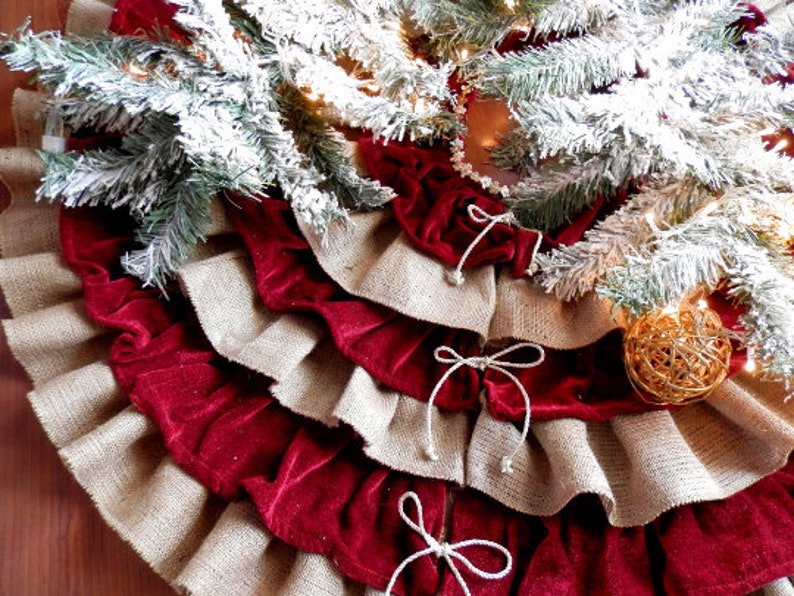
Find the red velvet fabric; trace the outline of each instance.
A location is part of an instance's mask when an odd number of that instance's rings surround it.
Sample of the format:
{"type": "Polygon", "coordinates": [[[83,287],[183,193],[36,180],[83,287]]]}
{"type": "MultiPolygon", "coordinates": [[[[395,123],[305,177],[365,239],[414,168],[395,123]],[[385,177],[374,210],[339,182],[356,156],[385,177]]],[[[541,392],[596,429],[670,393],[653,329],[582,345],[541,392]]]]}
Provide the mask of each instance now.
{"type": "MultiPolygon", "coordinates": [[[[421,147],[415,143],[377,140],[365,133],[359,137],[359,149],[369,174],[384,185],[392,187],[398,195],[391,204],[402,230],[415,246],[454,267],[484,225],[473,222],[466,211],[469,204],[476,204],[489,214],[496,215],[504,213],[505,205],[477,184],[461,176],[451,165],[449,148],[445,145],[421,147]]],[[[476,246],[464,264],[465,268],[488,264],[508,264],[514,277],[522,277],[530,262],[537,236],[536,232],[512,227],[505,224],[497,224],[476,246]]],[[[609,200],[601,196],[566,225],[545,235],[541,250],[577,243],[596,221],[627,200],[627,190],[623,187],[609,200]]],[[[769,20],[755,4],[746,3],[747,13],[733,24],[740,32],[753,33],[769,20]]],[[[517,34],[507,37],[499,51],[513,51],[529,45],[541,45],[557,39],[553,34],[544,40],[535,40],[532,35],[517,34]]],[[[794,78],[794,63],[785,74],[769,77],[766,82],[790,83],[794,78]]],[[[453,76],[452,87],[458,90],[460,83],[453,76]]],[[[470,96],[470,101],[476,100],[476,92],[470,96]]]]}
{"type": "MultiPolygon", "coordinates": [[[[391,141],[387,145],[367,135],[359,137],[359,150],[370,176],[393,189],[397,194],[391,205],[399,225],[410,241],[422,251],[437,257],[453,267],[457,265],[462,255],[486,225],[471,221],[466,208],[473,203],[492,216],[504,213],[505,205],[471,182],[460,176],[451,166],[448,149],[444,147],[422,149],[412,143],[391,141]]],[[[500,223],[494,226],[474,248],[464,263],[465,268],[488,264],[510,263],[514,277],[524,276],[537,240],[538,233],[500,223]]]]}
{"type": "MultiPolygon", "coordinates": [[[[426,400],[448,366],[436,363],[431,354],[441,344],[453,347],[464,357],[480,354],[476,336],[468,332],[434,326],[399,315],[393,311],[346,294],[322,272],[295,229],[286,205],[267,200],[263,210],[242,199],[244,215],[231,210],[254,258],[260,292],[267,307],[284,313],[296,309],[318,313],[328,324],[339,350],[388,386],[420,400],[426,400]]],[[[446,152],[396,143],[385,147],[363,137],[361,144],[374,170],[379,169],[396,184],[401,196],[394,200],[394,209],[406,229],[411,221],[419,226],[415,240],[442,249],[453,264],[480,230],[465,214],[465,205],[473,201],[490,213],[502,213],[504,205],[466,182],[452,170],[446,152]]],[[[621,414],[640,413],[654,407],[638,400],[625,375],[618,331],[580,350],[564,351],[547,350],[545,363],[537,368],[516,372],[532,398],[532,418],[540,420],[568,417],[603,421],[621,414]]],[[[437,406],[453,411],[478,409],[480,388],[486,387],[489,409],[497,419],[522,421],[525,407],[520,394],[506,376],[491,370],[482,375],[468,367],[461,367],[442,387],[437,398],[437,406]]],[[[516,276],[526,268],[537,236],[499,223],[466,261],[469,266],[485,262],[512,262],[516,276]]],[[[157,30],[180,31],[171,20],[176,8],[159,0],[118,1],[110,29],[118,33],[154,35],[157,30]]],[[[559,241],[575,242],[592,222],[602,205],[598,203],[560,233],[559,241]]],[[[522,355],[534,360],[532,353],[522,355]]]]}
{"type": "MultiPolygon", "coordinates": [[[[219,358],[208,347],[184,301],[174,294],[168,302],[156,290],[141,290],[136,281],[118,275],[116,264],[127,239],[116,235],[112,218],[100,211],[64,210],[61,229],[64,257],[83,280],[86,306],[91,317],[119,334],[111,348],[110,363],[122,386],[136,405],[156,422],[174,459],[198,479],[226,499],[248,492],[268,529],[290,545],[329,556],[344,574],[382,590],[401,561],[427,545],[397,517],[397,499],[409,489],[421,496],[426,527],[435,537],[448,527],[450,542],[474,538],[493,540],[510,549],[516,565],[503,581],[484,581],[462,571],[473,594],[509,594],[740,594],[794,572],[794,502],[794,463],[725,501],[680,507],[642,528],[620,529],[609,526],[599,501],[586,495],[575,500],[558,515],[542,518],[518,514],[469,489],[454,491],[444,482],[419,479],[385,469],[362,456],[359,441],[348,428],[329,429],[286,412],[266,391],[266,380],[219,358]]],[[[429,556],[413,562],[396,583],[399,595],[460,594],[453,578],[429,556]]],[[[475,546],[464,553],[481,568],[495,570],[503,565],[499,556],[475,546]]]]}
{"type": "Polygon", "coordinates": [[[177,6],[169,3],[165,0],[117,0],[114,6],[114,11],[108,28],[112,32],[117,34],[157,38],[163,35],[167,35],[177,40],[189,43],[186,33],[179,25],[175,23],[173,18],[177,11],[177,6]]]}
{"type": "MultiPolygon", "coordinates": [[[[485,225],[472,221],[467,211],[469,204],[475,204],[491,215],[504,214],[505,204],[456,172],[450,163],[449,150],[446,146],[422,147],[410,142],[391,141],[385,144],[364,133],[359,139],[359,149],[369,174],[384,185],[392,187],[398,196],[390,203],[401,229],[415,246],[424,252],[433,255],[452,266],[457,265],[461,257],[485,225]]],[[[523,276],[530,263],[537,240],[537,232],[500,223],[495,225],[475,247],[464,263],[464,268],[488,264],[506,264],[515,278],[523,276]]],[[[571,244],[579,240],[610,205],[601,196],[567,225],[544,236],[541,248],[547,250],[562,244],[571,244]]],[[[625,202],[625,191],[621,191],[612,203],[625,202]]]]}
{"type": "MultiPolygon", "coordinates": [[[[451,365],[436,362],[432,353],[439,346],[449,346],[466,358],[481,354],[477,334],[415,320],[384,307],[348,294],[321,270],[308,244],[300,235],[289,206],[281,200],[264,198],[259,202],[240,200],[226,211],[248,247],[255,268],[257,289],[265,307],[274,312],[308,312],[317,314],[326,322],[338,348],[345,357],[358,364],[387,386],[420,400],[427,401],[435,386],[451,365]]],[[[623,363],[620,333],[616,331],[589,346],[575,350],[547,350],[544,363],[532,369],[512,370],[530,394],[533,419],[542,420],[569,417],[591,420],[606,420],[618,415],[639,413],[659,408],[638,400],[628,381],[623,363]]],[[[480,389],[487,388],[488,407],[497,419],[523,421],[524,406],[521,394],[507,377],[492,369],[481,373],[466,365],[458,369],[440,388],[435,402],[439,407],[453,411],[478,409],[480,389]]],[[[536,360],[536,350],[527,348],[512,354],[510,359],[517,362],[536,360]]]]}

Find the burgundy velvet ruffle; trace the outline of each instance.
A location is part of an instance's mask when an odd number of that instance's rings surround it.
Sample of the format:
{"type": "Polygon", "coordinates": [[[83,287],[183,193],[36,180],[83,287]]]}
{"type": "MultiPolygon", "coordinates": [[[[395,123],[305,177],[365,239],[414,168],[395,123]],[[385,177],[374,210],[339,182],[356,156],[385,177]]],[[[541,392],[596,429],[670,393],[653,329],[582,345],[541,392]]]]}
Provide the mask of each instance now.
{"type": "MultiPolygon", "coordinates": [[[[260,293],[267,308],[281,312],[296,310],[315,312],[325,320],[341,353],[391,388],[425,402],[448,366],[436,363],[432,354],[436,347],[446,344],[465,357],[479,355],[478,339],[473,333],[436,326],[406,317],[391,310],[347,294],[321,271],[283,203],[265,199],[262,208],[241,200],[243,213],[231,208],[230,212],[253,255],[260,293]]],[[[546,362],[535,368],[515,372],[530,395],[534,420],[547,420],[569,417],[595,421],[659,408],[638,400],[625,374],[618,330],[598,341],[575,351],[546,350],[546,362]]],[[[454,203],[465,216],[465,204],[470,196],[489,213],[502,213],[503,205],[481,191],[476,191],[450,167],[444,152],[396,143],[384,146],[364,137],[361,142],[370,163],[395,177],[392,182],[426,189],[422,192],[395,198],[394,211],[403,213],[402,221],[428,222],[423,238],[459,238],[464,248],[478,232],[467,219],[452,218],[442,234],[424,207],[438,208],[442,222],[454,203]],[[411,171],[425,172],[418,183],[411,171]],[[455,200],[445,199],[447,190],[455,200]]],[[[482,374],[464,365],[440,389],[435,404],[450,411],[478,410],[480,389],[485,388],[490,412],[499,420],[521,421],[526,410],[521,395],[509,379],[492,369],[482,374]]],[[[181,29],[173,23],[174,6],[158,0],[118,0],[110,29],[119,34],[151,34],[164,28],[181,38],[181,29]]],[[[467,263],[522,261],[518,256],[534,246],[535,236],[509,226],[497,225],[472,254],[467,263]]],[[[576,240],[588,224],[590,216],[583,216],[557,239],[566,242],[576,240]]],[[[534,350],[526,350],[513,356],[534,359],[534,350]]],[[[457,249],[447,255],[456,263],[459,256],[457,249]]]]}
{"type": "MultiPolygon", "coordinates": [[[[359,151],[369,174],[383,185],[393,188],[398,195],[390,203],[400,227],[412,243],[423,252],[433,255],[454,267],[485,225],[472,222],[467,210],[470,204],[475,204],[490,215],[504,214],[505,204],[456,172],[450,162],[449,149],[444,145],[432,147],[421,147],[414,143],[391,141],[385,144],[364,133],[358,140],[359,151]]],[[[464,268],[486,265],[508,264],[513,277],[523,277],[530,264],[538,235],[535,231],[500,223],[494,226],[473,249],[464,263],[464,268]]],[[[562,228],[544,236],[541,248],[545,250],[580,240],[606,207],[606,200],[601,197],[572,221],[562,228]]],[[[625,200],[625,193],[621,193],[617,200],[625,200]]]]}
{"type": "MultiPolygon", "coordinates": [[[[260,202],[242,201],[227,210],[230,219],[242,237],[252,257],[258,292],[265,306],[273,312],[310,312],[319,315],[327,324],[340,352],[389,387],[420,400],[427,401],[433,389],[450,365],[437,363],[432,352],[441,345],[449,346],[465,357],[480,355],[479,337],[473,332],[448,328],[416,320],[346,292],[320,268],[308,244],[300,234],[289,206],[281,200],[263,198],[260,202]]],[[[512,371],[530,394],[533,419],[546,420],[568,417],[590,420],[607,420],[617,415],[635,414],[658,408],[638,400],[627,378],[623,363],[620,331],[616,331],[588,346],[575,350],[546,350],[545,362],[534,368],[512,371]]],[[[442,408],[454,411],[478,409],[480,389],[487,388],[488,408],[497,419],[518,421],[524,418],[523,398],[511,381],[499,371],[487,370],[483,374],[465,365],[458,369],[441,387],[435,403],[442,408]]],[[[525,348],[510,355],[514,361],[533,361],[538,356],[535,349],[525,348]]]]}
{"type": "MultiPolygon", "coordinates": [[[[472,538],[492,539],[508,547],[516,561],[512,572],[500,582],[487,582],[463,573],[474,594],[648,594],[661,592],[708,595],[743,593],[794,572],[792,501],[794,494],[794,466],[790,465],[726,501],[681,507],[645,527],[629,529],[610,528],[596,499],[578,498],[559,515],[546,518],[522,516],[473,491],[456,492],[452,508],[445,510],[452,493],[444,482],[417,479],[385,469],[362,457],[358,440],[349,429],[328,429],[287,412],[268,395],[266,379],[220,359],[209,347],[184,300],[174,293],[167,301],[154,290],[141,290],[137,281],[120,275],[117,259],[130,240],[112,231],[125,225],[106,212],[71,210],[62,215],[63,254],[83,280],[86,308],[93,319],[118,332],[108,357],[120,384],[137,406],[155,420],[174,459],[209,488],[228,499],[249,492],[269,530],[293,546],[327,555],[349,576],[382,589],[401,560],[426,546],[397,516],[397,499],[408,489],[420,494],[426,527],[436,537],[447,526],[450,542],[472,538]]],[[[434,557],[423,557],[407,567],[396,586],[400,594],[460,593],[450,572],[439,573],[434,557]]],[[[487,550],[472,548],[465,554],[481,568],[496,570],[503,562],[487,550]]],[[[116,20],[123,21],[124,12],[144,3],[119,0],[116,20]]],[[[143,21],[160,10],[171,11],[158,2],[146,2],[143,21]]]]}
{"type": "Polygon", "coordinates": [[[112,17],[108,27],[109,31],[117,34],[149,37],[157,39],[165,32],[170,36],[182,42],[189,43],[189,39],[185,31],[173,19],[179,8],[165,0],[116,0],[112,17]]]}
{"type": "MultiPolygon", "coordinates": [[[[463,254],[485,225],[472,222],[467,212],[468,205],[474,204],[490,215],[499,215],[505,212],[505,205],[457,173],[450,164],[448,149],[441,147],[421,149],[413,143],[390,141],[387,145],[363,134],[359,139],[359,150],[369,174],[384,185],[393,188],[397,195],[391,203],[396,218],[402,230],[414,245],[424,252],[430,254],[455,267],[463,254]]],[[[527,269],[537,238],[537,232],[497,223],[474,248],[464,263],[465,268],[488,264],[510,263],[513,276],[521,277],[527,269]]]]}
{"type": "MultiPolygon", "coordinates": [[[[454,267],[484,225],[473,223],[467,212],[469,204],[475,204],[491,215],[504,214],[505,204],[473,182],[460,175],[451,165],[449,147],[445,144],[425,148],[408,141],[390,141],[386,143],[364,133],[358,140],[359,150],[369,175],[398,193],[391,204],[401,229],[415,246],[454,267]]],[[[531,261],[537,236],[536,232],[499,223],[474,248],[464,264],[465,268],[488,264],[508,264],[514,277],[522,277],[531,261]]],[[[570,245],[582,239],[585,233],[599,218],[627,200],[626,188],[618,190],[611,200],[600,197],[565,225],[544,235],[541,250],[548,250],[561,245],[570,245]]],[[[732,24],[742,34],[755,33],[758,28],[768,23],[768,19],[759,7],[751,3],[743,3],[747,13],[732,24]]],[[[524,34],[509,35],[499,50],[503,52],[518,51],[524,47],[557,40],[556,34],[549,35],[542,42],[524,34]]],[[[794,79],[794,63],[787,66],[784,72],[765,78],[764,83],[790,84],[794,79]]],[[[453,76],[452,86],[459,90],[460,84],[453,76]]],[[[476,90],[470,97],[470,102],[476,98],[476,90]]]]}
{"type": "MultiPolygon", "coordinates": [[[[357,437],[349,428],[329,429],[286,412],[267,392],[267,380],[221,359],[209,349],[186,305],[177,294],[167,301],[155,290],[140,290],[138,282],[119,275],[115,266],[126,239],[113,232],[113,219],[99,211],[64,210],[61,227],[64,256],[83,280],[86,306],[92,318],[119,333],[111,349],[110,363],[120,383],[136,405],[156,422],[174,459],[200,481],[227,499],[248,492],[270,531],[290,545],[329,556],[346,575],[382,590],[401,561],[426,546],[397,516],[397,499],[409,489],[421,496],[427,529],[437,537],[446,526],[450,543],[477,537],[505,545],[515,558],[512,572],[500,581],[481,580],[463,572],[474,594],[651,594],[663,591],[678,594],[741,594],[794,572],[794,515],[794,463],[725,501],[680,507],[644,527],[625,529],[610,527],[598,500],[587,496],[576,499],[558,515],[542,518],[518,514],[470,489],[454,492],[445,482],[419,479],[387,469],[363,457],[357,437]]],[[[433,557],[424,557],[409,566],[396,584],[400,594],[460,593],[451,574],[437,568],[433,557]]],[[[488,549],[468,548],[465,554],[482,569],[498,570],[504,562],[488,549]]]]}

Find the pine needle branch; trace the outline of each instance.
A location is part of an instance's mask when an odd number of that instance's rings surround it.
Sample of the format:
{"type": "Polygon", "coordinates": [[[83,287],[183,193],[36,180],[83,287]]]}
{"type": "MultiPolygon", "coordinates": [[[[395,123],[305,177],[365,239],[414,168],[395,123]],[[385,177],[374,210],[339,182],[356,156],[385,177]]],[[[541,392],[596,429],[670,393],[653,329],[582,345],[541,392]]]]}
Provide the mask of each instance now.
{"type": "Polygon", "coordinates": [[[317,0],[294,2],[266,0],[249,0],[241,4],[257,21],[273,45],[296,44],[315,56],[329,55],[345,57],[356,64],[356,70],[371,75],[370,86],[376,85],[380,94],[393,102],[413,93],[420,93],[429,100],[444,101],[451,97],[447,83],[453,65],[444,62],[434,65],[416,59],[404,36],[401,23],[404,11],[400,2],[385,0],[378,2],[340,2],[317,0]]]}
{"type": "Polygon", "coordinates": [[[544,0],[536,0],[517,2],[514,11],[507,10],[504,3],[497,0],[407,0],[406,4],[410,12],[411,19],[431,37],[430,42],[435,53],[446,60],[457,62],[464,60],[461,52],[464,48],[473,58],[494,48],[516,27],[528,25],[533,16],[550,3],[544,0]]]}
{"type": "Polygon", "coordinates": [[[791,378],[794,374],[794,266],[788,253],[790,234],[794,226],[791,195],[772,196],[749,189],[736,189],[721,200],[716,209],[707,209],[675,227],[660,232],[656,241],[627,258],[625,265],[612,270],[603,283],[597,286],[598,293],[635,314],[678,302],[700,288],[711,291],[724,281],[729,286],[729,292],[748,308],[742,319],[747,335],[746,343],[759,351],[767,372],[791,378]],[[768,219],[783,227],[783,237],[770,231],[768,219]]]}
{"type": "Polygon", "coordinates": [[[285,112],[297,144],[301,151],[308,156],[312,166],[326,178],[325,184],[336,197],[342,207],[357,210],[382,206],[394,197],[393,191],[373,180],[361,177],[351,164],[349,155],[350,151],[342,135],[335,131],[316,111],[316,106],[294,87],[286,86],[283,92],[283,101],[287,107],[285,112]]]}
{"type": "Polygon", "coordinates": [[[131,213],[141,215],[148,212],[161,201],[171,183],[172,172],[185,167],[186,158],[176,137],[177,128],[167,117],[148,122],[138,131],[124,138],[121,147],[87,151],[82,153],[41,153],[47,174],[37,192],[39,198],[62,201],[65,206],[94,206],[102,204],[114,208],[127,207],[131,213]]]}
{"type": "Polygon", "coordinates": [[[537,255],[536,260],[540,270],[534,280],[563,301],[575,300],[592,290],[612,268],[620,266],[626,258],[653,239],[655,230],[649,223],[675,225],[685,220],[714,198],[712,193],[691,179],[672,181],[666,177],[658,180],[646,181],[641,192],[625,205],[586,232],[583,239],[570,246],[562,246],[547,253],[537,255]]]}
{"type": "Polygon", "coordinates": [[[508,203],[509,209],[524,226],[546,232],[553,230],[570,221],[572,216],[591,204],[601,195],[612,195],[617,188],[627,184],[630,180],[646,173],[653,163],[647,153],[626,151],[616,155],[606,157],[594,156],[580,165],[574,165],[564,161],[551,163],[537,171],[528,181],[513,188],[508,203]]]}
{"type": "Polygon", "coordinates": [[[378,138],[402,140],[407,134],[412,140],[424,139],[441,134],[446,135],[454,131],[458,126],[455,116],[436,101],[426,101],[418,98],[413,103],[407,96],[394,103],[380,96],[371,96],[360,90],[358,81],[349,75],[341,68],[295,47],[283,49],[280,55],[286,80],[300,88],[311,88],[340,120],[351,127],[369,130],[378,138]]]}
{"type": "Polygon", "coordinates": [[[143,247],[129,252],[122,257],[122,265],[127,272],[141,279],[145,286],[154,286],[165,292],[168,282],[183,261],[188,258],[193,247],[200,242],[205,241],[204,231],[209,224],[209,207],[213,194],[203,187],[203,182],[193,177],[187,170],[180,175],[177,171],[173,186],[168,189],[155,209],[146,214],[141,220],[136,237],[143,247]]]}
{"type": "Polygon", "coordinates": [[[619,0],[602,0],[590,2],[582,2],[578,0],[560,0],[542,8],[533,22],[533,31],[538,38],[551,34],[560,35],[578,34],[597,31],[621,13],[625,14],[629,8],[626,2],[619,0]]]}
{"type": "Polygon", "coordinates": [[[613,30],[610,35],[597,36],[586,36],[562,40],[540,48],[531,48],[522,52],[486,56],[476,63],[475,85],[487,95],[504,98],[511,104],[521,101],[530,101],[546,95],[570,95],[609,85],[618,79],[634,75],[637,70],[636,36],[632,30],[613,30]]]}

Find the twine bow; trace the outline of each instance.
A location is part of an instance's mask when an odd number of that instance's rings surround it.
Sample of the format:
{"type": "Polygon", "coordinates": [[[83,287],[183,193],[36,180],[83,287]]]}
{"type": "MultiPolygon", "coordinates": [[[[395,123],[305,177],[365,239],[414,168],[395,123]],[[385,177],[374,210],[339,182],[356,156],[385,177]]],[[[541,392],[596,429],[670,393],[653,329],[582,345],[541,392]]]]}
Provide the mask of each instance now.
{"type": "Polygon", "coordinates": [[[497,215],[491,215],[475,204],[470,204],[467,208],[468,215],[475,223],[488,223],[469,245],[461,257],[457,265],[453,270],[448,272],[447,277],[449,282],[456,286],[462,285],[465,279],[462,273],[462,269],[466,261],[476,246],[498,222],[510,225],[514,225],[518,222],[512,212],[507,212],[497,215]]]}
{"type": "Polygon", "coordinates": [[[545,350],[539,345],[527,342],[520,342],[491,355],[478,356],[465,358],[448,346],[439,346],[434,352],[434,356],[437,362],[451,365],[434,387],[430,396],[426,413],[426,424],[428,443],[426,450],[427,457],[433,461],[439,460],[432,429],[432,407],[442,386],[455,371],[463,366],[467,365],[478,370],[485,371],[489,369],[499,371],[510,379],[519,390],[523,398],[525,406],[524,422],[520,441],[509,454],[502,458],[501,469],[502,473],[512,473],[512,460],[525,441],[528,434],[530,421],[530,400],[526,390],[517,377],[506,368],[527,369],[537,366],[545,360],[545,350]],[[536,360],[529,362],[516,362],[499,360],[500,358],[524,347],[529,347],[538,351],[538,356],[536,360]]]}
{"type": "Polygon", "coordinates": [[[543,239],[543,234],[539,231],[535,230],[537,234],[537,238],[530,258],[529,264],[526,270],[526,274],[530,277],[537,273],[540,267],[536,261],[536,258],[541,246],[543,239]]]}
{"type": "Polygon", "coordinates": [[[513,562],[511,554],[507,548],[502,545],[492,541],[480,539],[471,539],[454,543],[440,542],[427,532],[424,525],[423,511],[420,499],[416,493],[410,491],[405,493],[400,497],[398,507],[400,516],[408,526],[420,535],[429,546],[407,557],[395,570],[386,589],[386,594],[390,594],[398,577],[407,566],[414,561],[424,556],[432,554],[445,561],[464,592],[466,596],[472,596],[468,586],[456,565],[455,560],[461,562],[472,574],[483,579],[492,580],[498,580],[504,578],[512,569],[513,562]],[[491,572],[480,569],[458,550],[469,546],[480,546],[497,550],[505,556],[506,563],[504,568],[496,572],[491,572]],[[416,507],[418,515],[418,523],[413,521],[405,511],[405,504],[408,499],[413,501],[416,507]]]}

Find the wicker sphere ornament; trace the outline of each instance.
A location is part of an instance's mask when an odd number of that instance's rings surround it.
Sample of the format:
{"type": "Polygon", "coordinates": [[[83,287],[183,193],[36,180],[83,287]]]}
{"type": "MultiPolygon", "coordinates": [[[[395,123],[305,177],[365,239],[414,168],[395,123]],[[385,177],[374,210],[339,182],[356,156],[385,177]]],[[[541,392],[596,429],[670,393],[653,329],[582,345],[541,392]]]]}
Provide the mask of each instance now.
{"type": "Polygon", "coordinates": [[[660,309],[643,314],[633,322],[624,338],[624,351],[626,367],[630,381],[645,401],[663,405],[681,405],[705,398],[726,378],[729,368],[732,347],[718,314],[709,308],[703,300],[697,306],[685,301],[678,306],[660,309]]]}

